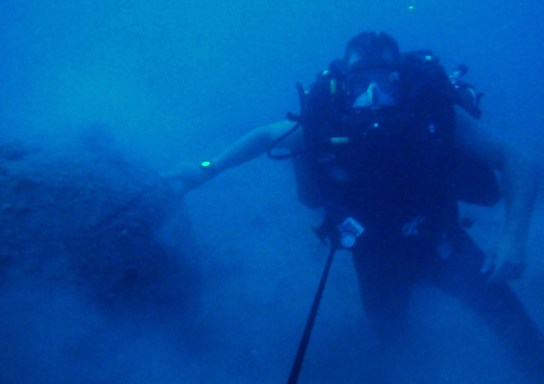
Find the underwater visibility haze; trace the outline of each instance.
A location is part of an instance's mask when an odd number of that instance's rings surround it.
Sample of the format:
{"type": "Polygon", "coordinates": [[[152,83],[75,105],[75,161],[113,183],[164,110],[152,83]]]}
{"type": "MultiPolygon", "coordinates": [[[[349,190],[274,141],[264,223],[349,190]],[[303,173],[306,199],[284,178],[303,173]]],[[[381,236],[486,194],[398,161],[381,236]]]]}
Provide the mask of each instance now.
{"type": "MultiPolygon", "coordinates": [[[[298,112],[297,80],[309,87],[316,75],[342,54],[349,38],[365,30],[385,31],[397,39],[402,50],[432,49],[449,71],[462,62],[470,68],[466,79],[484,92],[482,121],[542,163],[544,79],[539,71],[544,60],[544,3],[537,1],[461,1],[401,0],[367,1],[162,0],[1,1],[0,6],[0,366],[0,384],[122,383],[285,383],[328,250],[312,233],[321,216],[298,203],[290,162],[273,162],[263,157],[228,172],[183,197],[160,176],[174,172],[182,162],[208,159],[254,127],[283,119],[287,111],[298,112]]],[[[379,347],[360,304],[350,254],[339,251],[334,262],[302,370],[299,383],[372,383],[377,371],[387,369],[398,383],[526,383],[497,339],[476,316],[456,300],[431,287],[418,286],[411,303],[414,328],[400,360],[388,360],[376,352],[379,347]]],[[[544,331],[544,262],[542,258],[543,206],[539,196],[529,241],[529,267],[521,280],[511,283],[533,318],[544,331]]],[[[493,246],[503,217],[501,208],[462,207],[475,223],[470,231],[485,250],[493,246]]]]}

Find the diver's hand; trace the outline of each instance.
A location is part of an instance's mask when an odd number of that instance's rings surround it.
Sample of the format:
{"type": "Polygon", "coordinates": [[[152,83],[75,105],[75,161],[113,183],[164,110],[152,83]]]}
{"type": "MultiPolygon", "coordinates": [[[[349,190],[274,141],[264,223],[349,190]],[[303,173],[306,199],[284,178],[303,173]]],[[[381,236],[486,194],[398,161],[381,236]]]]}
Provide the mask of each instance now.
{"type": "Polygon", "coordinates": [[[520,278],[524,272],[526,267],[526,254],[525,245],[518,242],[512,241],[505,237],[499,241],[499,242],[494,252],[489,253],[481,269],[482,273],[487,274],[489,283],[505,283],[520,278]]]}
{"type": "Polygon", "coordinates": [[[190,162],[184,162],[179,165],[174,173],[163,175],[164,179],[177,193],[184,194],[196,188],[209,180],[212,176],[209,172],[205,172],[198,164],[190,162]]]}

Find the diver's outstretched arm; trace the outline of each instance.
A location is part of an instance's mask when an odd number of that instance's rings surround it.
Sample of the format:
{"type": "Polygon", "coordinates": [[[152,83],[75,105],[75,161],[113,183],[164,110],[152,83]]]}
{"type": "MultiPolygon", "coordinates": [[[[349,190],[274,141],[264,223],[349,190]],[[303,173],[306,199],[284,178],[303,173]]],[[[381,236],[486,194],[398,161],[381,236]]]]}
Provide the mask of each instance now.
{"type": "Polygon", "coordinates": [[[214,172],[222,172],[229,169],[254,159],[258,157],[267,151],[273,141],[288,131],[292,127],[293,123],[289,121],[282,121],[259,127],[243,136],[229,147],[215,157],[210,160],[214,167],[214,172]]]}
{"type": "MultiPolygon", "coordinates": [[[[227,148],[216,156],[208,160],[205,164],[183,163],[171,178],[181,182],[183,185],[183,192],[187,192],[199,186],[218,174],[256,158],[266,152],[274,140],[280,137],[292,128],[293,123],[287,120],[281,121],[256,128],[240,138],[227,148]]],[[[298,139],[296,134],[294,134],[280,144],[288,146],[298,139]]]]}

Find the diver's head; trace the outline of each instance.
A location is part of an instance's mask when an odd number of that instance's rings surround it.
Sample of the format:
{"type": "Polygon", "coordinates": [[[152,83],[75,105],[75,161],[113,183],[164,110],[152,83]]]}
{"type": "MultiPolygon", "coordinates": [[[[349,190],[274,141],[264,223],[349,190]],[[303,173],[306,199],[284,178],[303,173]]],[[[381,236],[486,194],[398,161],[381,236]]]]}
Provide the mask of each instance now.
{"type": "Polygon", "coordinates": [[[366,69],[385,68],[394,69],[398,67],[400,59],[399,48],[397,42],[389,35],[383,32],[378,34],[374,32],[363,32],[351,39],[347,45],[345,50],[344,59],[347,65],[352,69],[366,69]]]}
{"type": "Polygon", "coordinates": [[[397,42],[390,36],[384,33],[377,34],[373,32],[363,32],[352,39],[348,44],[345,51],[344,61],[348,69],[347,74],[350,86],[350,93],[354,99],[353,108],[375,107],[396,105],[399,101],[400,93],[398,81],[399,76],[398,72],[400,56],[397,42]]]}

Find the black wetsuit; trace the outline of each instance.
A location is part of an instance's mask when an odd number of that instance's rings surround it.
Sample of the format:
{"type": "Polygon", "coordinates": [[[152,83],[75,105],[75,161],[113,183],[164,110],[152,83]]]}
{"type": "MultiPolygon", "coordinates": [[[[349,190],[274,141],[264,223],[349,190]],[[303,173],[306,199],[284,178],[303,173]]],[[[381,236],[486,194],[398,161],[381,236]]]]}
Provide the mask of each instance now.
{"type": "Polygon", "coordinates": [[[329,211],[352,215],[366,228],[352,252],[359,282],[361,297],[368,318],[382,340],[389,341],[397,340],[403,335],[406,325],[406,315],[413,285],[418,282],[429,282],[459,299],[487,323],[511,351],[514,359],[518,361],[523,372],[539,383],[544,383],[544,336],[527,314],[520,301],[507,284],[488,284],[487,277],[481,271],[485,256],[482,251],[459,224],[457,204],[448,187],[448,164],[438,161],[428,163],[426,159],[405,151],[404,145],[410,146],[409,140],[398,147],[389,149],[382,148],[372,151],[380,161],[368,154],[352,164],[363,170],[344,186],[343,193],[339,193],[342,186],[336,183],[336,198],[332,199],[329,211]],[[388,162],[383,159],[394,152],[397,160],[388,162]],[[444,174],[432,169],[437,163],[444,170],[444,174]]]}
{"type": "Polygon", "coordinates": [[[437,161],[428,163],[424,157],[419,158],[405,149],[404,145],[410,146],[409,140],[395,148],[377,148],[349,164],[361,171],[345,184],[333,182],[327,188],[332,192],[328,212],[339,219],[346,214],[358,220],[365,228],[353,251],[354,264],[357,272],[363,305],[370,322],[383,340],[390,341],[399,339],[405,330],[407,309],[413,285],[418,282],[429,282],[461,300],[489,325],[512,352],[512,356],[520,363],[522,370],[539,383],[544,383],[544,337],[507,284],[488,284],[486,275],[481,273],[485,255],[459,224],[457,204],[448,187],[448,164],[437,161]],[[432,169],[437,164],[444,169],[442,173],[432,169]],[[391,161],[384,159],[394,153],[397,160],[391,161]]]}
{"type": "MultiPolygon", "coordinates": [[[[456,151],[454,144],[455,115],[448,77],[435,64],[426,62],[420,67],[415,67],[418,76],[409,68],[400,72],[401,99],[396,107],[361,110],[350,109],[356,95],[330,93],[331,81],[337,79],[328,74],[319,78],[310,91],[303,120],[305,146],[310,149],[298,160],[299,188],[300,200],[311,206],[325,206],[332,229],[348,215],[354,218],[366,229],[353,250],[353,258],[358,277],[363,305],[373,326],[383,340],[396,340],[402,335],[406,324],[406,314],[412,286],[419,281],[430,282],[458,298],[485,320],[511,350],[524,371],[538,382],[544,382],[544,337],[507,284],[488,284],[480,270],[484,260],[484,254],[458,223],[457,201],[470,194],[468,188],[482,181],[481,175],[493,175],[493,171],[475,172],[461,183],[455,181],[455,174],[470,172],[478,168],[471,165],[456,173],[466,157],[456,151]],[[341,145],[331,145],[332,137],[348,137],[341,145]]],[[[495,189],[477,187],[475,195],[495,189]]],[[[491,200],[482,195],[475,202],[491,200]]]]}
{"type": "Polygon", "coordinates": [[[373,327],[384,341],[395,341],[401,339],[406,327],[406,318],[411,289],[416,282],[429,282],[459,299],[488,324],[511,352],[513,357],[520,365],[522,371],[537,382],[544,382],[544,338],[538,327],[527,314],[520,301],[507,284],[488,284],[485,275],[480,272],[485,255],[463,229],[458,227],[449,231],[443,252],[439,252],[439,244],[427,242],[416,235],[406,236],[402,234],[402,228],[395,228],[387,231],[383,228],[379,235],[362,236],[353,253],[353,259],[358,278],[361,297],[365,311],[373,327]]]}

